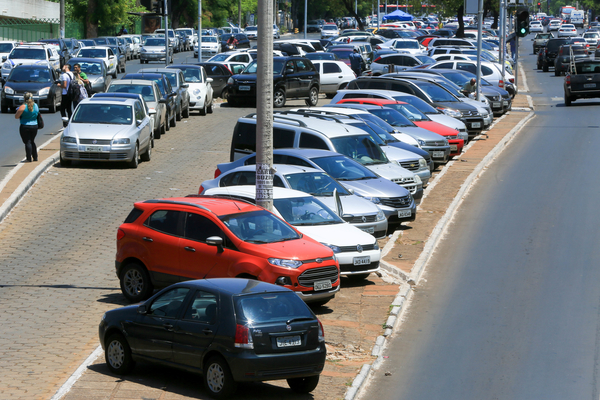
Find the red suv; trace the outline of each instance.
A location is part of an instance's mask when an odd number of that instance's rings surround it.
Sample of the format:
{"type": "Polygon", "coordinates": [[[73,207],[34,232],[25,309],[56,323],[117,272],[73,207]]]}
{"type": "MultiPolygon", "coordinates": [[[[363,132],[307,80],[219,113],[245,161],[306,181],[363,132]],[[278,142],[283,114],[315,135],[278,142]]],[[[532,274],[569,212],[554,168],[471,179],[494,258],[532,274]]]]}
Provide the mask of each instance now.
{"type": "Polygon", "coordinates": [[[139,302],[151,296],[154,288],[161,288],[180,281],[220,277],[239,277],[255,279],[283,286],[293,290],[305,301],[323,304],[330,300],[340,288],[339,266],[331,249],[302,234],[267,210],[243,201],[217,197],[192,195],[187,197],[152,200],[135,203],[134,208],[118,230],[117,237],[116,272],[121,284],[121,289],[126,298],[132,302],[139,302]]]}

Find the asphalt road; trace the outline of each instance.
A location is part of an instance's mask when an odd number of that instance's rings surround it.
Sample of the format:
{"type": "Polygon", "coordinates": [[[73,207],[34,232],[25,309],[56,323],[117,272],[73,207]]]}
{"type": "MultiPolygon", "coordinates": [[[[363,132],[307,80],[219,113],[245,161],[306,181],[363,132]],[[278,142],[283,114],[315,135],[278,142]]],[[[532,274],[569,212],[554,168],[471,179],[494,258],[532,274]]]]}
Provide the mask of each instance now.
{"type": "Polygon", "coordinates": [[[570,108],[564,107],[562,78],[535,70],[534,58],[527,38],[520,54],[536,109],[536,116],[481,177],[464,202],[444,240],[438,248],[416,293],[403,325],[384,353],[387,357],[361,399],[459,400],[491,399],[508,400],[599,399],[600,315],[600,257],[597,207],[600,199],[599,167],[595,160],[600,141],[598,116],[600,100],[579,100],[570,108]]]}

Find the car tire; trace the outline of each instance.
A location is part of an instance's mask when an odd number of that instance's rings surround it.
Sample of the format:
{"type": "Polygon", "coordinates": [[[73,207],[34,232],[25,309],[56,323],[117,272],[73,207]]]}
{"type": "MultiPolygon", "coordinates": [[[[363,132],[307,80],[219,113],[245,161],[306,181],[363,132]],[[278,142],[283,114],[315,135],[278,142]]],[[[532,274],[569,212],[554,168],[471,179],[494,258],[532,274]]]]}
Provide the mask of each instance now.
{"type": "Polygon", "coordinates": [[[170,121],[168,113],[167,116],[167,122],[166,120],[164,125],[165,127],[165,132],[166,132],[170,130],[170,121]]]}
{"type": "Polygon", "coordinates": [[[182,119],[182,105],[180,104],[179,110],[176,114],[176,121],[181,121],[182,119]]]}
{"type": "Polygon", "coordinates": [[[204,384],[212,397],[219,399],[227,397],[234,393],[237,385],[233,378],[226,361],[221,356],[213,356],[205,363],[203,371],[204,384]]]}
{"type": "Polygon", "coordinates": [[[166,124],[163,124],[161,128],[161,134],[164,135],[166,134],[166,124]]]}
{"type": "Polygon", "coordinates": [[[565,106],[571,106],[572,101],[570,97],[565,93],[564,98],[565,102],[565,106]]]}
{"type": "Polygon", "coordinates": [[[227,103],[232,107],[237,107],[239,105],[239,101],[236,99],[230,96],[228,96],[227,99],[227,103]]]}
{"type": "Polygon", "coordinates": [[[8,106],[4,105],[3,104],[0,108],[0,112],[3,113],[8,113],[8,106]]]}
{"type": "Polygon", "coordinates": [[[316,86],[311,87],[311,88],[309,92],[309,98],[305,100],[306,105],[309,106],[313,107],[317,105],[318,103],[318,98],[319,92],[316,86]]]}
{"type": "Polygon", "coordinates": [[[206,98],[202,108],[199,111],[199,113],[201,116],[205,116],[207,113],[206,98]]]}
{"type": "Polygon", "coordinates": [[[162,126],[159,126],[158,130],[154,134],[154,139],[160,139],[162,134],[162,126]]]}
{"type": "Polygon", "coordinates": [[[60,166],[64,168],[68,167],[72,165],[72,161],[70,160],[66,160],[62,158],[62,155],[60,155],[60,161],[59,159],[60,166]]]}
{"type": "Polygon", "coordinates": [[[121,73],[126,73],[126,65],[124,65],[121,70],[121,73]]]}
{"type": "Polygon", "coordinates": [[[207,108],[207,112],[210,114],[212,114],[214,110],[213,105],[212,99],[209,103],[209,106],[207,108]]]}
{"type": "Polygon", "coordinates": [[[128,162],[128,167],[134,169],[138,167],[139,163],[139,143],[136,143],[136,144],[133,156],[131,161],[128,162]]]}
{"type": "Polygon", "coordinates": [[[106,339],[105,350],[105,358],[106,364],[110,371],[118,375],[124,375],[129,373],[135,367],[135,362],[132,357],[131,350],[125,338],[122,334],[113,334],[106,339]]]}
{"type": "Polygon", "coordinates": [[[188,106],[183,110],[182,114],[183,118],[189,118],[190,114],[189,103],[188,106]]]}
{"type": "Polygon", "coordinates": [[[145,61],[140,58],[140,64],[144,64],[145,61]]]}
{"type": "Polygon", "coordinates": [[[147,162],[151,160],[151,155],[153,144],[153,138],[151,135],[149,142],[147,150],[141,156],[141,160],[145,162],[147,162]]]}
{"type": "Polygon", "coordinates": [[[319,380],[319,375],[315,375],[317,376],[312,376],[300,378],[291,378],[287,379],[287,383],[294,392],[299,393],[306,394],[311,392],[317,387],[319,380]]]}
{"type": "Polygon", "coordinates": [[[118,68],[117,68],[112,76],[114,80],[115,79],[118,79],[118,68]]]}
{"type": "Polygon", "coordinates": [[[286,94],[284,89],[282,88],[276,88],[273,96],[274,108],[280,108],[284,106],[286,102],[286,94]]]}
{"type": "Polygon", "coordinates": [[[50,104],[49,108],[49,112],[53,114],[56,113],[57,109],[56,102],[56,98],[53,98],[50,104]]]}
{"type": "Polygon", "coordinates": [[[146,268],[135,262],[126,265],[121,272],[120,283],[121,290],[124,296],[132,303],[136,303],[145,300],[150,297],[153,291],[153,286],[146,268]]]}
{"type": "Polygon", "coordinates": [[[543,72],[548,72],[549,70],[549,66],[545,63],[544,63],[542,68],[543,70],[543,72]]]}
{"type": "Polygon", "coordinates": [[[170,121],[170,126],[172,127],[176,127],[177,122],[176,113],[177,112],[174,112],[171,120],[170,121]]]}
{"type": "Polygon", "coordinates": [[[556,76],[560,76],[561,74],[559,70],[555,67],[554,74],[556,76]]]}

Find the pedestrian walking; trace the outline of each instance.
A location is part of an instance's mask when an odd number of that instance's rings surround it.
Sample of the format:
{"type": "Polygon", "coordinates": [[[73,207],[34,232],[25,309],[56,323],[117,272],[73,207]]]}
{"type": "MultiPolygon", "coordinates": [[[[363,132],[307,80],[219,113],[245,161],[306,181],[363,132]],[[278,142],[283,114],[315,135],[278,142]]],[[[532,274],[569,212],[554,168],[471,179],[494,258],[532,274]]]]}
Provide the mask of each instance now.
{"type": "MultiPolygon", "coordinates": [[[[70,121],[72,114],[72,100],[69,96],[69,86],[74,76],[70,71],[70,65],[66,63],[63,67],[63,73],[61,74],[59,86],[62,88],[62,98],[60,112],[62,117],[68,117],[70,121]]],[[[66,127],[68,123],[63,121],[63,126],[66,127]]]]}
{"type": "Polygon", "coordinates": [[[70,91],[71,97],[73,104],[73,108],[76,108],[79,103],[84,99],[88,98],[89,96],[85,87],[85,84],[79,74],[74,74],[74,78],[71,82],[71,86],[70,91]]]}
{"type": "Polygon", "coordinates": [[[351,68],[357,77],[361,75],[362,60],[362,56],[358,53],[358,49],[354,47],[354,52],[349,55],[349,59],[351,64],[351,68]]]}
{"type": "Polygon", "coordinates": [[[24,96],[24,103],[16,110],[15,119],[20,119],[20,125],[19,132],[25,147],[27,162],[36,161],[38,160],[37,148],[35,143],[35,139],[38,129],[38,121],[39,107],[33,100],[33,95],[28,91],[24,96]]]}

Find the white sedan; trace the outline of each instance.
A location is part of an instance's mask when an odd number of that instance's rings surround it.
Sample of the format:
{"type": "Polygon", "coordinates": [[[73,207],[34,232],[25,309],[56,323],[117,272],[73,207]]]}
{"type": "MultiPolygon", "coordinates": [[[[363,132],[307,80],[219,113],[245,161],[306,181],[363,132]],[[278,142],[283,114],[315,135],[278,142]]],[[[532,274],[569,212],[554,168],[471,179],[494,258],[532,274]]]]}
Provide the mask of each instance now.
{"type": "Polygon", "coordinates": [[[172,67],[174,68],[180,69],[183,73],[185,83],[188,85],[187,90],[189,94],[189,109],[199,111],[201,116],[213,112],[213,89],[211,83],[213,79],[207,76],[203,66],[201,66],[190,64],[180,64],[172,67]]]}
{"type": "Polygon", "coordinates": [[[558,37],[573,37],[578,36],[577,30],[573,24],[563,24],[558,30],[558,37]]]}
{"type": "Polygon", "coordinates": [[[532,32],[543,32],[543,26],[541,22],[542,21],[531,21],[529,24],[529,31],[532,32]]]}
{"type": "Polygon", "coordinates": [[[109,47],[99,46],[83,47],[78,51],[75,57],[82,58],[97,58],[103,60],[107,69],[107,75],[112,75],[113,79],[117,79],[118,65],[118,60],[112,49],[109,47]]]}
{"type": "MultiPolygon", "coordinates": [[[[214,36],[202,36],[201,41],[202,57],[212,57],[220,52],[220,42],[218,41],[218,37],[214,36]]],[[[194,57],[198,57],[198,43],[197,40],[194,44],[194,57]]]]}
{"type": "Polygon", "coordinates": [[[355,79],[356,75],[348,65],[342,61],[330,60],[312,60],[312,63],[320,74],[320,92],[325,93],[328,98],[333,98],[337,92],[337,90],[345,88],[349,82],[355,79]]]}
{"type": "Polygon", "coordinates": [[[401,38],[392,39],[378,45],[379,49],[390,49],[395,50],[402,53],[407,53],[415,55],[420,55],[427,54],[427,49],[423,46],[415,39],[401,38]]]}
{"type": "MultiPolygon", "coordinates": [[[[344,221],[334,212],[318,199],[306,193],[286,188],[274,187],[273,192],[274,213],[304,234],[314,239],[333,250],[340,267],[340,274],[359,279],[364,279],[372,272],[379,270],[379,263],[381,255],[377,242],[373,236],[344,221]]],[[[204,195],[221,196],[230,196],[240,198],[255,203],[256,186],[232,186],[215,188],[204,191],[204,195]]]]}

